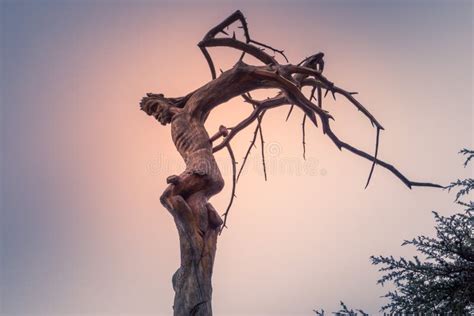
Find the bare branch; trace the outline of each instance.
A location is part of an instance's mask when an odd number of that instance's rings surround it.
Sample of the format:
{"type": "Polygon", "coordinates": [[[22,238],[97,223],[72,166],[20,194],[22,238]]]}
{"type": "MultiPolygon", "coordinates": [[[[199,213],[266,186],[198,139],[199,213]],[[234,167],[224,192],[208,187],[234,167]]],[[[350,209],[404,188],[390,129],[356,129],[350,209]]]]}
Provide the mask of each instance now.
{"type": "Polygon", "coordinates": [[[222,228],[219,233],[220,235],[222,232],[223,228],[227,228],[226,224],[229,212],[232,206],[234,198],[235,198],[236,182],[237,182],[236,177],[236,164],[235,156],[230,145],[231,144],[226,144],[226,147],[230,156],[232,164],[232,175],[233,173],[232,180],[232,186],[231,197],[227,208],[224,214],[223,215],[224,219],[223,221],[222,228]]]}
{"type": "Polygon", "coordinates": [[[380,128],[377,128],[376,133],[376,135],[375,150],[373,163],[371,167],[365,188],[367,188],[369,184],[375,167],[378,153],[379,144],[380,128]]]}
{"type": "Polygon", "coordinates": [[[206,48],[209,47],[230,47],[243,51],[238,61],[242,61],[246,53],[256,58],[266,64],[278,64],[274,57],[270,56],[261,49],[251,44],[252,43],[272,50],[282,55],[288,63],[287,58],[282,50],[277,50],[270,46],[251,39],[248,29],[247,23],[244,16],[241,11],[237,10],[231,15],[223,21],[211,29],[204,37],[202,41],[198,44],[209,66],[213,81],[216,77],[215,67],[211,57],[206,48]],[[245,42],[237,40],[234,32],[232,37],[226,38],[216,38],[217,34],[222,33],[228,35],[224,28],[227,28],[236,21],[242,22],[240,28],[242,28],[244,32],[245,42]]]}
{"type": "Polygon", "coordinates": [[[372,161],[388,170],[403,182],[410,189],[415,186],[433,187],[444,188],[441,185],[427,182],[416,182],[410,180],[405,176],[396,168],[392,165],[373,156],[347,143],[340,140],[332,131],[329,126],[329,120],[323,120],[323,125],[325,129],[328,136],[339,149],[343,148],[359,156],[372,161]]]}
{"type": "Polygon", "coordinates": [[[265,160],[265,155],[264,151],[265,151],[264,143],[263,132],[261,124],[263,114],[259,116],[257,120],[258,120],[259,132],[261,144],[261,152],[263,168],[264,176],[265,181],[267,181],[267,176],[265,160]]]}
{"type": "Polygon", "coordinates": [[[210,315],[212,294],[211,279],[218,233],[226,226],[228,216],[235,197],[236,184],[259,133],[265,181],[267,177],[262,119],[267,110],[284,105],[291,105],[287,121],[294,107],[300,108],[304,114],[302,125],[303,158],[306,158],[306,118],[318,127],[317,116],[321,119],[322,130],[340,150],[345,149],[372,162],[366,186],[370,183],[376,164],[391,172],[408,187],[421,186],[442,188],[438,184],[411,181],[392,165],[378,158],[379,139],[382,126],[370,112],[349,92],[337,86],[323,75],[324,66],[323,53],[318,53],[306,58],[297,65],[281,65],[265,49],[281,55],[287,60],[284,51],[251,39],[245,18],[239,10],[208,31],[198,45],[210,68],[212,80],[183,97],[167,98],[162,94],[147,94],[140,103],[141,109],[164,125],[171,124],[173,143],[187,165],[185,171],[178,175],[170,175],[166,181],[170,184],[159,200],[173,216],[180,236],[181,266],[173,278],[173,287],[176,293],[174,309],[176,315],[188,315],[190,311],[200,315],[210,315]],[[334,96],[339,93],[367,117],[376,130],[375,152],[373,156],[339,139],[331,129],[330,120],[334,117],[322,107],[322,89],[334,96]],[[252,104],[253,110],[248,116],[228,131],[222,125],[218,133],[210,137],[205,127],[205,123],[212,109],[238,96],[243,96],[246,102],[252,104]],[[210,198],[222,190],[224,181],[213,153],[226,147],[232,162],[232,193],[223,220],[209,202],[210,198]],[[236,175],[236,161],[230,142],[241,131],[257,120],[254,135],[238,175],[236,175]],[[209,51],[210,47],[227,47],[236,49],[242,53],[239,60],[231,69],[224,71],[217,77],[215,65],[209,51]],[[275,97],[260,101],[252,99],[249,92],[262,89],[276,89],[280,91],[275,97]],[[238,41],[235,32],[228,32],[228,27],[238,21],[246,39],[238,41]],[[265,65],[259,66],[245,64],[242,60],[247,53],[265,65]],[[308,99],[301,89],[306,86],[312,86],[311,94],[308,99]],[[213,148],[213,143],[222,137],[222,141],[213,148]],[[312,102],[317,90],[317,104],[312,102]],[[221,33],[228,37],[215,37],[221,33]]]}
{"type": "Polygon", "coordinates": [[[317,87],[317,91],[318,97],[317,96],[318,105],[321,109],[322,107],[322,91],[321,87],[317,87]]]}
{"type": "Polygon", "coordinates": [[[302,137],[303,153],[303,159],[306,160],[306,154],[305,131],[305,124],[307,115],[305,114],[303,118],[302,125],[302,137]]]}
{"type": "Polygon", "coordinates": [[[285,121],[289,121],[288,120],[291,114],[294,107],[293,103],[290,108],[285,121]]]}
{"type": "Polygon", "coordinates": [[[213,38],[209,39],[206,39],[200,42],[198,45],[200,48],[207,47],[229,47],[237,49],[250,55],[256,58],[265,64],[278,64],[276,60],[271,56],[264,52],[264,51],[253,45],[245,43],[241,41],[231,38],[213,38]]]}
{"type": "MultiPolygon", "coordinates": [[[[250,144],[245,155],[237,176],[237,182],[246,164],[248,158],[250,154],[252,147],[255,147],[255,143],[257,136],[258,133],[261,127],[261,123],[265,110],[263,110],[261,114],[257,120],[257,125],[254,131],[252,141],[251,139],[250,144]]],[[[261,102],[252,99],[250,93],[249,93],[241,95],[245,101],[252,104],[255,111],[255,107],[261,104],[261,102]]],[[[265,175],[266,173],[266,168],[264,167],[265,175]]]]}
{"type": "Polygon", "coordinates": [[[244,168],[251,151],[252,147],[256,146],[255,145],[255,143],[259,129],[259,122],[261,121],[258,121],[257,125],[254,131],[252,141],[251,139],[250,144],[245,155],[242,163],[237,176],[237,181],[238,181],[242,172],[244,168]]]}
{"type": "MultiPolygon", "coordinates": [[[[384,130],[383,126],[376,119],[362,104],[352,96],[356,93],[346,91],[334,85],[332,87],[322,86],[327,89],[326,94],[329,90],[334,93],[338,93],[342,95],[347,99],[360,111],[369,119],[371,123],[382,130],[384,130]]],[[[310,86],[314,86],[321,90],[322,83],[317,81],[313,79],[305,79],[302,83],[303,86],[309,85],[310,86]]],[[[320,94],[322,93],[318,89],[318,101],[321,100],[320,94]]],[[[319,106],[322,107],[322,104],[319,106]]]]}
{"type": "MultiPolygon", "coordinates": [[[[285,96],[276,97],[272,98],[262,101],[258,101],[258,106],[256,106],[254,110],[249,116],[232,128],[227,137],[218,145],[213,148],[213,152],[216,152],[224,148],[226,144],[242,130],[256,120],[259,116],[262,111],[289,103],[285,96]]],[[[256,100],[252,102],[257,102],[256,100]]]]}
{"type": "Polygon", "coordinates": [[[206,61],[207,61],[211,72],[211,76],[213,80],[216,79],[216,73],[214,64],[212,58],[207,50],[204,46],[201,46],[200,48],[202,52],[205,57],[206,61]]]}
{"type": "Polygon", "coordinates": [[[208,39],[213,38],[220,32],[231,25],[232,24],[237,21],[241,21],[241,28],[243,29],[245,38],[246,38],[247,42],[251,39],[250,38],[247,24],[244,16],[240,10],[237,10],[228,17],[223,21],[208,31],[204,37],[204,39],[208,39]]]}
{"type": "Polygon", "coordinates": [[[290,62],[289,61],[286,55],[284,54],[284,50],[279,50],[274,48],[270,46],[254,40],[250,39],[250,43],[254,43],[255,44],[269,49],[276,53],[278,53],[282,56],[283,56],[286,61],[286,62],[290,62]]]}

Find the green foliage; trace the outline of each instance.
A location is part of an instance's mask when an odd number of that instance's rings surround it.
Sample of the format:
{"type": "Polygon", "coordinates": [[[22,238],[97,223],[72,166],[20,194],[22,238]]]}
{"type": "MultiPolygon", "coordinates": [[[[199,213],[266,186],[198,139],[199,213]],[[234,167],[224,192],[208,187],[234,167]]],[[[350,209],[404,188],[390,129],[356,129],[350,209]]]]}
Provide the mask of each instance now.
{"type": "MultiPolygon", "coordinates": [[[[334,315],[339,316],[358,316],[360,312],[360,314],[362,316],[368,316],[368,314],[363,311],[364,310],[358,309],[356,310],[350,309],[346,306],[344,302],[340,301],[341,309],[337,312],[333,312],[334,315]]],[[[325,311],[322,309],[320,310],[313,310],[313,313],[314,311],[316,315],[323,316],[325,315],[325,311]]]]}
{"type": "Polygon", "coordinates": [[[466,160],[465,160],[464,164],[465,168],[473,157],[474,159],[474,150],[469,150],[465,148],[463,148],[459,153],[465,156],[467,156],[466,160]]]}
{"type": "MultiPolygon", "coordinates": [[[[406,241],[401,245],[413,245],[426,259],[422,261],[416,255],[411,261],[404,258],[397,259],[392,256],[371,256],[372,264],[383,266],[378,270],[385,273],[378,282],[381,286],[390,281],[396,286],[396,291],[391,291],[384,296],[391,301],[381,309],[393,313],[430,313],[446,313],[459,315],[468,314],[474,312],[474,242],[473,238],[474,220],[473,214],[474,208],[474,201],[464,202],[460,199],[467,196],[471,190],[474,190],[474,179],[463,179],[451,183],[447,188],[448,190],[457,189],[456,202],[465,207],[464,212],[445,217],[433,212],[436,223],[436,238],[421,236],[406,241]]],[[[467,156],[465,163],[465,167],[474,156],[474,151],[463,149],[460,153],[467,156]]]]}
{"type": "MultiPolygon", "coordinates": [[[[469,178],[467,179],[459,179],[454,182],[452,182],[447,186],[448,192],[456,188],[460,191],[457,192],[455,201],[462,205],[466,206],[472,210],[473,206],[472,201],[469,203],[461,202],[459,199],[463,196],[468,195],[470,191],[474,189],[474,179],[469,178]]],[[[474,156],[474,151],[463,148],[459,153],[467,157],[464,163],[464,167],[466,167],[470,161],[474,156]]]]}

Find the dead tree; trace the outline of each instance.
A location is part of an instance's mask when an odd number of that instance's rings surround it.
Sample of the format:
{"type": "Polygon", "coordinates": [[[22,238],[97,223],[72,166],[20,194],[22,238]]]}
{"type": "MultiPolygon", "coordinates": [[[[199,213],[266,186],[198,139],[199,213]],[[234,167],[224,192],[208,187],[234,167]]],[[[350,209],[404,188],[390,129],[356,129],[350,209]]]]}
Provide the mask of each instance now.
{"type": "Polygon", "coordinates": [[[171,279],[175,293],[174,306],[174,315],[212,315],[211,303],[212,293],[211,279],[218,235],[226,225],[227,216],[234,197],[235,186],[237,181],[235,158],[230,145],[231,140],[241,131],[256,122],[254,136],[242,164],[239,175],[258,136],[263,146],[263,135],[261,121],[267,110],[283,106],[290,106],[290,112],[296,107],[303,111],[303,149],[304,143],[306,118],[316,127],[321,127],[322,131],[340,150],[344,149],[373,162],[367,181],[368,186],[376,164],[395,174],[409,188],[416,186],[441,187],[436,184],[411,181],[393,166],[377,157],[380,131],[384,129],[374,116],[353,96],[357,93],[347,91],[339,87],[323,75],[324,65],[324,53],[318,53],[308,57],[295,65],[289,63],[283,51],[252,39],[244,16],[240,11],[236,11],[208,32],[198,44],[209,66],[212,78],[207,84],[181,97],[166,97],[162,94],[148,93],[140,103],[141,109],[164,125],[171,124],[172,139],[186,166],[185,170],[179,175],[172,175],[167,178],[168,186],[159,200],[173,217],[179,234],[181,258],[181,265],[171,279]],[[375,128],[376,133],[375,150],[373,155],[363,151],[342,140],[332,131],[330,123],[334,118],[323,107],[323,99],[329,92],[335,98],[340,95],[361,112],[375,128]],[[227,129],[223,125],[211,138],[203,125],[212,109],[232,99],[240,96],[253,107],[250,115],[236,125],[227,129]],[[222,219],[209,201],[212,196],[220,192],[225,185],[213,153],[226,148],[233,163],[233,186],[231,199],[222,219]],[[217,76],[213,60],[207,50],[212,47],[226,47],[241,51],[241,56],[233,67],[217,76]],[[256,100],[250,95],[251,91],[270,88],[278,89],[278,93],[273,97],[263,100],[256,100]],[[243,40],[236,37],[235,31],[230,35],[229,27],[235,24],[243,33],[243,40]],[[251,65],[243,61],[246,54],[260,61],[262,65],[251,65]],[[305,87],[311,87],[311,93],[308,97],[301,90],[305,87]],[[276,55],[284,59],[286,63],[278,63],[276,55]]]}

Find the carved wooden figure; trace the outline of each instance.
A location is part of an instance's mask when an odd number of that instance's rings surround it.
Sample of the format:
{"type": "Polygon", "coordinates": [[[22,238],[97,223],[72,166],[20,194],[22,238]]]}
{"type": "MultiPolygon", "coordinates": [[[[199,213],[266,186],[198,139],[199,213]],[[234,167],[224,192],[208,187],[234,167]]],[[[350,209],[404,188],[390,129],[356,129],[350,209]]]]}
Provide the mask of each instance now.
{"type": "MultiPolygon", "coordinates": [[[[324,65],[324,53],[318,53],[303,60],[296,65],[279,63],[273,54],[277,54],[288,61],[283,51],[251,39],[245,18],[240,11],[236,11],[222,22],[210,30],[198,45],[208,62],[212,77],[210,82],[183,97],[172,98],[159,94],[148,93],[140,103],[141,109],[164,125],[170,124],[173,141],[187,168],[179,175],[172,175],[167,178],[168,186],[160,198],[161,202],[173,217],[179,234],[181,257],[181,264],[172,279],[175,296],[173,309],[176,316],[193,315],[212,315],[211,301],[212,297],[212,287],[211,280],[216,250],[217,237],[225,226],[228,213],[233,200],[237,180],[236,165],[230,142],[240,131],[257,121],[253,138],[240,169],[240,175],[258,133],[263,146],[262,119],[266,111],[281,106],[290,106],[288,117],[295,106],[304,111],[303,128],[303,156],[306,118],[316,127],[320,125],[323,131],[340,150],[344,149],[371,161],[372,165],[367,182],[369,184],[375,165],[379,165],[394,174],[409,188],[416,186],[442,187],[436,184],[411,181],[392,165],[378,158],[378,148],[380,132],[384,128],[363,105],[354,98],[355,93],[347,91],[337,86],[323,75],[324,65]],[[323,99],[329,92],[334,98],[339,94],[365,115],[376,130],[376,138],[374,155],[365,152],[339,139],[331,129],[330,121],[334,119],[323,107],[323,99]],[[216,107],[239,95],[254,108],[249,116],[235,126],[228,129],[223,126],[211,138],[203,125],[210,112],[216,107]],[[219,214],[209,202],[210,198],[221,191],[224,186],[224,181],[213,154],[224,148],[228,149],[233,165],[233,186],[231,200],[222,220],[219,214]],[[241,56],[234,66],[217,77],[214,63],[208,51],[209,47],[229,47],[241,51],[241,56]],[[252,90],[275,88],[280,91],[276,96],[263,100],[254,100],[250,94],[252,90]],[[243,40],[238,39],[235,34],[229,36],[228,27],[237,22],[243,33],[243,40]],[[250,65],[243,61],[246,54],[260,61],[263,65],[250,65]],[[305,87],[311,87],[311,93],[308,97],[301,90],[305,87]]],[[[262,150],[262,157],[264,166],[264,154],[262,150]]]]}

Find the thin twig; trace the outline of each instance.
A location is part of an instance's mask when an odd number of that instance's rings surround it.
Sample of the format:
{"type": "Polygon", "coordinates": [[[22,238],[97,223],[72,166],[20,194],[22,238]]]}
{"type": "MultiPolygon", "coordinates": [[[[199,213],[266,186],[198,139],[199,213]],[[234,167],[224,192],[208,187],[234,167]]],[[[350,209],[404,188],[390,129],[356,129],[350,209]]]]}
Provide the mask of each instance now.
{"type": "Polygon", "coordinates": [[[274,52],[278,53],[284,57],[285,58],[286,62],[290,62],[289,61],[285,54],[284,55],[284,50],[279,50],[272,47],[268,45],[251,39],[250,42],[251,43],[258,44],[256,45],[262,46],[271,50],[274,52]]]}
{"type": "MultiPolygon", "coordinates": [[[[315,99],[314,95],[316,88],[316,86],[313,86],[309,99],[310,103],[312,100],[313,99],[315,99]]],[[[314,123],[317,128],[318,126],[317,121],[315,118],[314,123]]],[[[306,114],[303,121],[303,125],[304,123],[306,118],[306,114]]],[[[304,124],[303,126],[303,134],[304,132],[304,124]]]]}
{"type": "Polygon", "coordinates": [[[380,130],[378,127],[376,130],[376,137],[375,150],[373,163],[371,167],[365,188],[367,188],[369,184],[375,167],[377,158],[379,145],[379,140],[380,130]]]}
{"type": "MultiPolygon", "coordinates": [[[[251,139],[250,144],[245,155],[242,163],[237,176],[237,181],[238,181],[242,172],[244,168],[251,151],[252,147],[255,147],[255,143],[259,129],[260,129],[260,124],[261,120],[259,120],[258,122],[257,120],[257,125],[254,131],[252,141],[251,139]]],[[[263,112],[262,115],[263,117],[263,112]]]]}
{"type": "Polygon", "coordinates": [[[317,96],[318,105],[321,109],[322,107],[322,91],[321,87],[318,87],[317,90],[318,98],[317,96]]]}
{"type": "Polygon", "coordinates": [[[264,143],[263,132],[262,128],[261,123],[263,116],[263,114],[259,116],[258,121],[258,127],[260,136],[261,146],[261,152],[263,168],[264,176],[265,181],[267,181],[267,175],[265,159],[265,155],[264,151],[265,151],[264,143]]]}
{"type": "Polygon", "coordinates": [[[290,108],[285,121],[289,121],[288,120],[291,114],[294,107],[293,103],[290,108]]]}
{"type": "Polygon", "coordinates": [[[305,134],[305,124],[307,115],[305,114],[303,118],[302,125],[302,137],[303,153],[303,159],[306,160],[306,151],[305,134]]]}
{"type": "Polygon", "coordinates": [[[224,218],[222,228],[219,234],[221,233],[223,228],[227,228],[226,224],[229,212],[233,203],[235,197],[236,183],[236,162],[234,154],[230,144],[227,144],[226,147],[230,156],[232,164],[232,175],[233,173],[232,180],[232,188],[230,200],[227,208],[224,214],[223,215],[224,218]]]}

